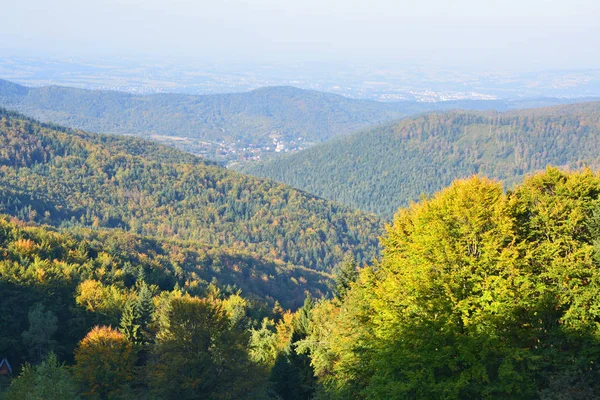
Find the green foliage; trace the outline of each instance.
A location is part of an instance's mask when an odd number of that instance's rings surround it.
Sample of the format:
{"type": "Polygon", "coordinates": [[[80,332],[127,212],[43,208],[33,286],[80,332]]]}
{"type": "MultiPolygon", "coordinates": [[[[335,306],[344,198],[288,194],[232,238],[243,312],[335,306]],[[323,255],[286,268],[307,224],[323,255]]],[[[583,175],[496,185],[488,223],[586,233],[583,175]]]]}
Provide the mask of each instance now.
{"type": "MultiPolygon", "coordinates": [[[[3,296],[0,317],[3,335],[0,341],[0,353],[8,358],[17,374],[24,361],[37,362],[41,354],[53,348],[63,360],[71,361],[74,347],[94,325],[117,324],[121,321],[124,327],[139,327],[128,339],[138,345],[133,348],[142,350],[136,368],[143,366],[148,359],[148,348],[154,341],[156,325],[161,316],[154,309],[162,309],[162,301],[185,292],[199,296],[214,297],[231,316],[227,318],[238,333],[257,326],[264,317],[274,317],[270,310],[275,302],[273,295],[287,305],[301,303],[305,290],[311,288],[314,294],[325,293],[329,280],[325,275],[272,262],[262,261],[259,257],[173,241],[165,242],[153,240],[115,230],[75,230],[70,233],[59,233],[47,227],[26,226],[23,222],[0,216],[0,292],[3,296]],[[258,271],[273,274],[268,283],[259,278],[255,284],[251,278],[258,271]],[[237,284],[250,290],[243,299],[238,293],[237,284]],[[290,278],[294,276],[305,281],[294,283],[290,278]],[[220,273],[214,269],[218,264],[220,273]]],[[[129,391],[144,392],[144,376],[134,371],[130,381],[122,382],[115,388],[111,382],[104,389],[112,396],[127,398],[129,391]]],[[[268,367],[248,367],[263,378],[251,377],[250,382],[266,380],[268,367]]],[[[249,334],[244,333],[243,343],[245,352],[249,334]]],[[[92,376],[95,382],[98,377],[86,371],[82,376],[92,376]]]]}
{"type": "Polygon", "coordinates": [[[125,305],[122,313],[119,330],[125,337],[129,342],[136,344],[140,344],[142,339],[140,330],[141,326],[141,315],[138,309],[137,302],[129,300],[125,305]]]}
{"type": "Polygon", "coordinates": [[[150,386],[159,397],[165,399],[197,399],[200,395],[204,398],[223,399],[239,398],[250,391],[252,382],[250,375],[252,368],[245,349],[248,338],[246,333],[230,322],[221,304],[193,298],[179,297],[170,301],[166,316],[157,337],[157,343],[153,351],[152,360],[147,367],[150,386]]]}
{"type": "Polygon", "coordinates": [[[274,327],[273,321],[266,318],[262,321],[261,327],[258,329],[252,329],[249,344],[249,353],[251,360],[257,364],[265,366],[269,371],[274,364],[278,353],[277,344],[277,336],[274,327]]]}
{"type": "Polygon", "coordinates": [[[500,113],[451,112],[443,114],[433,113],[366,130],[293,154],[261,163],[251,163],[240,167],[241,171],[273,179],[341,203],[391,219],[397,208],[418,200],[421,194],[430,195],[448,185],[454,180],[477,174],[504,180],[508,188],[522,180],[525,175],[543,169],[550,164],[579,169],[583,165],[600,167],[598,152],[600,125],[600,102],[500,113]]]}
{"type": "Polygon", "coordinates": [[[36,361],[41,362],[45,354],[52,349],[56,342],[51,338],[57,332],[57,316],[51,311],[45,311],[43,304],[38,303],[31,307],[28,315],[29,323],[29,329],[22,334],[24,343],[29,347],[31,358],[36,361]]]}
{"type": "Polygon", "coordinates": [[[26,364],[18,378],[14,379],[8,391],[1,398],[5,400],[75,400],[79,399],[77,386],[73,381],[66,367],[58,361],[55,354],[50,352],[39,365],[33,366],[26,364]]]}
{"type": "Polygon", "coordinates": [[[311,317],[314,306],[314,302],[310,296],[307,296],[304,303],[303,307],[298,310],[293,319],[291,325],[292,329],[291,334],[285,348],[279,353],[271,370],[269,379],[272,389],[281,399],[288,400],[297,400],[310,399],[314,395],[316,384],[314,370],[311,364],[310,356],[306,352],[298,351],[298,345],[309,334],[311,317]]]}
{"type": "Polygon", "coordinates": [[[335,296],[341,300],[346,294],[346,293],[350,288],[351,284],[357,280],[358,276],[358,266],[353,256],[351,255],[347,255],[334,273],[335,289],[335,296]]]}
{"type": "Polygon", "coordinates": [[[364,398],[361,393],[369,381],[372,373],[370,366],[374,353],[374,336],[373,329],[370,319],[373,313],[370,302],[374,296],[374,290],[376,279],[372,269],[366,267],[361,272],[356,282],[345,295],[342,304],[336,299],[330,301],[324,300],[317,303],[311,314],[310,332],[307,336],[296,343],[297,351],[304,354],[310,354],[311,365],[314,370],[314,374],[317,379],[316,398],[323,399],[355,399],[364,398]]]}
{"type": "Polygon", "coordinates": [[[312,297],[325,294],[331,279],[327,274],[285,262],[293,260],[326,270],[349,251],[360,258],[375,255],[375,246],[361,244],[365,233],[374,239],[379,222],[376,218],[353,212],[282,186],[237,175],[177,152],[137,140],[97,136],[39,124],[3,111],[0,123],[0,203],[4,210],[25,218],[28,222],[4,216],[0,217],[0,291],[3,295],[1,354],[8,356],[17,371],[26,360],[34,361],[51,348],[55,348],[61,358],[73,363],[72,371],[81,387],[81,395],[90,398],[146,398],[150,391],[161,398],[197,398],[199,391],[211,398],[265,397],[270,367],[276,364],[277,353],[284,354],[291,366],[299,395],[307,399],[314,391],[314,378],[309,356],[296,352],[296,343],[308,334],[313,303],[312,297]],[[274,331],[267,323],[251,343],[251,336],[263,318],[278,318],[274,331]],[[296,317],[280,308],[300,305],[306,294],[310,294],[296,317]],[[218,236],[215,243],[203,244],[202,231],[218,236]],[[240,228],[249,234],[237,237],[240,228]]]}
{"type": "Polygon", "coordinates": [[[147,344],[151,342],[151,338],[150,325],[152,321],[152,316],[155,309],[150,288],[143,280],[139,284],[139,289],[137,299],[135,306],[137,320],[133,321],[139,324],[140,342],[143,344],[147,344]]]}
{"type": "Polygon", "coordinates": [[[89,227],[119,228],[137,234],[161,238],[187,240],[215,247],[227,247],[229,251],[242,251],[317,270],[330,271],[348,251],[361,260],[373,258],[377,252],[377,239],[382,223],[376,217],[355,211],[273,182],[242,175],[208,163],[194,156],[134,138],[96,135],[41,124],[12,113],[0,111],[0,210],[24,220],[64,227],[84,226],[89,227]]]}
{"type": "Polygon", "coordinates": [[[600,397],[598,358],[600,354],[600,334],[598,330],[600,295],[600,270],[594,245],[598,239],[595,222],[600,204],[600,178],[590,172],[568,173],[549,168],[545,173],[535,175],[505,195],[500,183],[478,178],[458,181],[431,198],[399,211],[383,240],[384,249],[381,263],[371,268],[365,268],[340,303],[336,300],[322,302],[313,310],[309,335],[299,346],[310,351],[313,366],[326,395],[333,398],[403,399],[584,398],[600,397]]]}

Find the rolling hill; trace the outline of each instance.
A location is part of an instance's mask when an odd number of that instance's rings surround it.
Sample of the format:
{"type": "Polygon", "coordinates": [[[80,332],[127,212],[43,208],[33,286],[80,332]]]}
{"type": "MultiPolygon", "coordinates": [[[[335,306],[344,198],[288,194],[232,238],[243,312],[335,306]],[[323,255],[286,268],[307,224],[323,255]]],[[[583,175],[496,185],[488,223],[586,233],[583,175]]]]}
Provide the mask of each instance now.
{"type": "Polygon", "coordinates": [[[549,164],[574,168],[588,165],[596,168],[600,166],[600,102],[587,103],[505,112],[471,112],[463,111],[427,114],[357,132],[347,137],[339,138],[301,152],[262,163],[254,163],[241,166],[242,171],[264,177],[268,177],[315,194],[365,211],[374,212],[389,219],[398,208],[418,199],[421,194],[431,194],[458,178],[479,174],[504,180],[509,187],[527,174],[544,168],[549,164]]]}
{"type": "Polygon", "coordinates": [[[162,141],[166,144],[216,160],[230,162],[248,159],[267,158],[276,154],[277,144],[281,151],[303,149],[337,136],[372,125],[428,111],[456,109],[500,110],[573,101],[566,99],[540,99],[516,101],[453,101],[433,103],[402,102],[390,103],[350,99],[338,95],[288,87],[267,87],[244,93],[199,96],[175,94],[137,95],[112,91],[95,91],[55,86],[30,88],[0,79],[0,106],[42,121],[100,133],[133,135],[162,141]]]}
{"type": "Polygon", "coordinates": [[[117,228],[140,235],[179,240],[189,240],[199,244],[249,253],[316,270],[329,271],[349,252],[360,259],[369,260],[376,255],[381,224],[378,218],[268,180],[255,178],[231,171],[191,155],[151,142],[136,138],[93,134],[39,123],[15,113],[0,110],[0,212],[12,215],[24,220],[66,228],[78,227],[117,228]]]}

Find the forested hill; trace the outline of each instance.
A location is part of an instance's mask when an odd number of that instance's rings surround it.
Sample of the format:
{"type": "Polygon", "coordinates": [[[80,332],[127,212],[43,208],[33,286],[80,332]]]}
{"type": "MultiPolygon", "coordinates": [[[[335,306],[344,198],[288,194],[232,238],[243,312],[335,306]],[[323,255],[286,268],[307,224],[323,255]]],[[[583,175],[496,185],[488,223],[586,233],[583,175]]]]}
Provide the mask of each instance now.
{"type": "Polygon", "coordinates": [[[255,395],[244,396],[241,391],[267,392],[268,370],[254,354],[260,332],[271,334],[277,322],[278,340],[269,350],[273,354],[288,343],[286,333],[291,330],[293,314],[282,309],[277,300],[285,307],[301,307],[307,293],[320,298],[328,289],[328,277],[318,272],[289,266],[225,248],[211,248],[193,243],[145,238],[114,229],[75,228],[63,233],[46,226],[33,226],[0,214],[0,291],[2,298],[0,354],[12,363],[13,380],[0,374],[0,398],[4,400],[51,399],[146,399],[197,398],[199,392],[207,394],[207,398],[268,398],[255,395]],[[167,324],[180,330],[176,337],[182,345],[170,351],[158,351],[167,324]],[[193,310],[174,319],[171,311],[182,302],[193,310]],[[199,382],[183,396],[176,390],[190,381],[199,382]],[[146,392],[165,391],[165,386],[178,396],[160,395],[150,397],[146,392]],[[172,372],[164,379],[152,373],[159,369],[172,372]],[[165,354],[165,363],[158,360],[159,354],[165,354]],[[44,371],[31,380],[33,371],[44,371]],[[67,370],[62,361],[71,364],[67,370]],[[208,336],[211,346],[205,345],[208,336]]]}
{"type": "Polygon", "coordinates": [[[493,112],[464,112],[432,113],[358,132],[350,136],[334,140],[304,151],[260,164],[244,165],[242,171],[274,179],[323,197],[390,218],[399,206],[407,205],[411,200],[417,200],[422,193],[431,194],[458,178],[479,174],[502,179],[509,187],[530,172],[543,169],[549,164],[570,167],[585,165],[600,167],[600,102],[587,103],[499,113],[493,112]]]}
{"type": "MultiPolygon", "coordinates": [[[[27,286],[26,282],[32,285],[70,287],[74,292],[74,287],[87,279],[93,279],[108,287],[112,284],[121,289],[133,287],[140,279],[162,291],[177,289],[201,297],[207,294],[211,284],[229,294],[233,294],[240,290],[244,297],[260,304],[272,305],[277,301],[285,308],[296,308],[302,305],[307,292],[316,297],[324,296],[330,289],[330,278],[327,274],[275,261],[249,253],[224,247],[214,247],[191,242],[144,237],[116,229],[73,228],[61,233],[47,226],[31,226],[12,217],[0,214],[0,248],[4,257],[0,263],[0,288],[11,292],[12,285],[27,286]]],[[[18,295],[15,288],[16,299],[25,295],[18,295]]]]}
{"type": "Polygon", "coordinates": [[[268,180],[246,176],[206,162],[193,156],[150,142],[135,138],[92,134],[39,123],[11,112],[0,111],[0,211],[25,220],[65,227],[81,226],[115,228],[146,236],[174,239],[186,239],[212,246],[225,246],[229,249],[248,252],[317,270],[329,270],[349,252],[361,259],[370,260],[377,252],[377,241],[382,223],[377,217],[359,212],[268,180]]]}
{"type": "Polygon", "coordinates": [[[178,94],[136,95],[113,91],[95,91],[55,86],[31,88],[0,80],[0,106],[16,110],[41,120],[98,132],[143,135],[156,134],[198,138],[215,141],[249,141],[261,139],[270,140],[270,136],[301,137],[310,142],[318,142],[359,127],[400,117],[412,112],[418,112],[427,106],[416,103],[390,104],[350,99],[338,95],[288,87],[268,87],[244,93],[199,96],[178,94]]]}
{"type": "Polygon", "coordinates": [[[338,95],[288,87],[268,87],[244,93],[200,96],[176,94],[161,94],[144,96],[112,91],[94,91],[55,86],[30,88],[0,79],[0,106],[23,113],[39,120],[95,132],[134,135],[161,140],[170,145],[203,155],[212,159],[230,162],[260,156],[264,158],[275,154],[274,138],[287,150],[293,151],[363,127],[427,111],[455,109],[500,110],[518,108],[532,104],[551,104],[570,100],[544,99],[521,101],[453,101],[434,103],[401,102],[389,103],[350,99],[338,95]]]}

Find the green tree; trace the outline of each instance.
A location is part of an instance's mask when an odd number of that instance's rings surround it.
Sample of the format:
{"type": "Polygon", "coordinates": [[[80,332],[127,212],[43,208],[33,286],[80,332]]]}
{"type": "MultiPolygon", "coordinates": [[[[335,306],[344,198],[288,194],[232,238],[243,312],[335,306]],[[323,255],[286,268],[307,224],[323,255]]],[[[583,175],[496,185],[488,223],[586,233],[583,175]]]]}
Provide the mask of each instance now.
{"type": "Polygon", "coordinates": [[[143,343],[147,344],[152,341],[152,334],[150,331],[150,325],[152,321],[154,310],[155,310],[151,288],[143,280],[139,284],[138,297],[137,299],[136,310],[139,315],[139,322],[141,338],[143,343]]]}
{"type": "Polygon", "coordinates": [[[335,288],[335,297],[341,300],[349,289],[351,284],[357,280],[358,276],[358,265],[353,255],[352,254],[348,254],[334,272],[335,288]]]}
{"type": "Polygon", "coordinates": [[[248,335],[231,324],[224,309],[220,303],[191,297],[176,297],[171,300],[157,338],[157,342],[154,348],[151,361],[147,367],[147,374],[151,388],[160,398],[181,400],[205,398],[209,399],[226,398],[238,398],[250,392],[252,368],[248,358],[246,347],[248,335]]]}
{"type": "Polygon", "coordinates": [[[316,385],[314,370],[311,365],[310,355],[303,352],[299,352],[297,348],[300,343],[306,338],[310,331],[311,318],[314,306],[314,302],[310,295],[306,295],[303,307],[298,310],[294,317],[292,324],[293,330],[286,348],[278,354],[270,374],[269,380],[276,394],[285,400],[294,400],[309,399],[313,396],[316,385]]]}
{"type": "Polygon", "coordinates": [[[273,321],[267,318],[264,318],[259,329],[251,329],[251,335],[249,343],[249,354],[252,361],[269,369],[273,366],[278,353],[277,344],[277,336],[275,330],[273,321]]]}
{"type": "Polygon", "coordinates": [[[52,338],[58,328],[57,324],[58,320],[55,314],[51,310],[46,311],[43,304],[38,303],[32,306],[28,314],[29,324],[29,329],[22,333],[23,340],[29,349],[31,358],[36,361],[41,361],[46,353],[52,350],[56,343],[52,338]]]}
{"type": "Polygon", "coordinates": [[[589,171],[566,173],[551,168],[505,194],[500,183],[477,177],[458,181],[434,196],[399,211],[382,241],[384,248],[381,262],[360,272],[359,280],[347,292],[338,309],[332,303],[320,305],[313,311],[310,334],[301,345],[309,349],[317,375],[330,398],[413,398],[417,399],[522,398],[581,398],[599,396],[597,360],[600,356],[599,333],[596,321],[600,320],[600,272],[597,255],[596,211],[599,207],[600,179],[589,171]]]}
{"type": "Polygon", "coordinates": [[[6,400],[75,400],[79,398],[77,392],[77,386],[72,379],[66,368],[63,364],[59,363],[54,353],[50,352],[39,365],[35,366],[25,364],[19,377],[13,380],[9,389],[2,398],[6,400]]]}
{"type": "Polygon", "coordinates": [[[142,340],[140,331],[141,325],[141,313],[139,312],[138,301],[130,298],[125,304],[122,314],[119,330],[127,339],[129,341],[134,344],[139,344],[142,340]]]}

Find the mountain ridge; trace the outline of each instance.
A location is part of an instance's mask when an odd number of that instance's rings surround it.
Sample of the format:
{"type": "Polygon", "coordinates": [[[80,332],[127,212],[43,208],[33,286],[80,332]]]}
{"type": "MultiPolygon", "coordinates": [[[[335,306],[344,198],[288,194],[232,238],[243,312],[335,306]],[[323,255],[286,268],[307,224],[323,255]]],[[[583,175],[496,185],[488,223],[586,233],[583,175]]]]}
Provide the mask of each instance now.
{"type": "Polygon", "coordinates": [[[344,206],[277,183],[240,174],[194,156],[156,143],[138,138],[95,134],[64,128],[54,130],[54,125],[43,125],[14,113],[0,110],[0,211],[23,219],[62,227],[91,226],[122,229],[146,236],[192,240],[214,246],[226,246],[317,270],[329,271],[349,252],[366,261],[377,254],[377,240],[382,222],[375,216],[354,211],[344,206]]]}
{"type": "Polygon", "coordinates": [[[20,112],[43,122],[51,122],[83,130],[104,133],[133,135],[161,141],[169,145],[219,161],[232,162],[269,157],[281,152],[299,150],[371,125],[399,119],[424,112],[463,108],[482,109],[505,109],[519,107],[530,102],[543,104],[569,100],[547,99],[520,101],[464,101],[433,103],[404,102],[388,103],[347,98],[338,94],[296,88],[292,86],[279,86],[260,88],[249,92],[205,95],[169,94],[138,95],[113,91],[98,91],[59,86],[27,87],[0,79],[0,107],[20,112]]]}
{"type": "Polygon", "coordinates": [[[600,136],[600,101],[577,104],[502,112],[455,111],[444,113],[432,113],[385,124],[330,141],[303,151],[261,163],[241,165],[237,169],[258,176],[267,177],[368,212],[374,212],[389,219],[398,208],[418,199],[421,194],[429,195],[456,179],[478,174],[504,180],[509,187],[530,173],[543,169],[549,164],[578,168],[585,165],[600,166],[600,158],[597,153],[600,136]]]}

